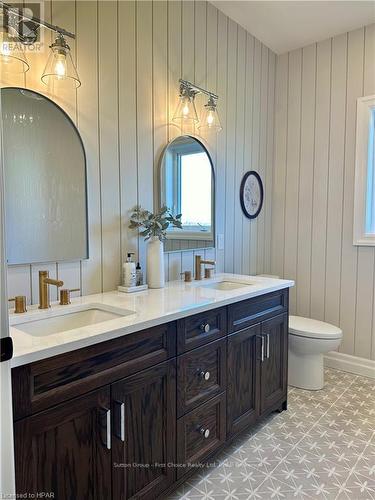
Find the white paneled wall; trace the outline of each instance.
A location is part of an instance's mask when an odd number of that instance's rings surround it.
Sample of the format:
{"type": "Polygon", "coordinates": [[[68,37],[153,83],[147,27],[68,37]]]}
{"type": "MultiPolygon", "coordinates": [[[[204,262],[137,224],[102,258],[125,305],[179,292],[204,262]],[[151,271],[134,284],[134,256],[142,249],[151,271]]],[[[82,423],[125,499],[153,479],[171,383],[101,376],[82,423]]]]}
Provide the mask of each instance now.
{"type": "Polygon", "coordinates": [[[375,94],[375,24],[277,57],[276,82],[275,149],[272,218],[272,272],[296,280],[297,285],[290,293],[292,312],[327,321],[342,327],[344,334],[341,352],[375,360],[375,247],[353,247],[353,214],[356,112],[356,99],[361,96],[375,94]]]}
{"type": "MultiPolygon", "coordinates": [[[[127,251],[135,251],[144,266],[146,249],[143,241],[127,229],[129,210],[138,202],[151,210],[155,193],[154,184],[160,154],[167,141],[182,133],[200,134],[197,128],[182,129],[171,121],[177,101],[180,76],[219,93],[220,114],[224,129],[218,137],[204,137],[216,164],[217,232],[225,235],[225,250],[205,250],[206,257],[216,257],[218,270],[252,273],[270,272],[271,212],[275,55],[257,40],[210,4],[202,1],[75,1],[45,0],[45,19],[77,33],[76,42],[71,44],[82,82],[80,89],[53,93],[39,81],[48,52],[30,55],[30,71],[22,78],[1,82],[2,86],[19,85],[44,93],[60,104],[77,124],[85,144],[88,162],[89,224],[90,260],[79,262],[9,267],[9,294],[26,294],[29,301],[38,302],[37,278],[39,269],[49,269],[51,275],[63,279],[68,287],[80,287],[84,294],[114,289],[120,280],[121,262],[127,251]],[[265,207],[257,221],[250,221],[242,215],[239,203],[239,188],[242,174],[249,169],[259,170],[265,183],[265,207]]],[[[192,269],[194,251],[166,254],[166,279],[178,279],[182,270],[192,269]]],[[[205,101],[198,97],[198,107],[205,101]]],[[[47,33],[47,44],[51,36],[47,33]]]]}

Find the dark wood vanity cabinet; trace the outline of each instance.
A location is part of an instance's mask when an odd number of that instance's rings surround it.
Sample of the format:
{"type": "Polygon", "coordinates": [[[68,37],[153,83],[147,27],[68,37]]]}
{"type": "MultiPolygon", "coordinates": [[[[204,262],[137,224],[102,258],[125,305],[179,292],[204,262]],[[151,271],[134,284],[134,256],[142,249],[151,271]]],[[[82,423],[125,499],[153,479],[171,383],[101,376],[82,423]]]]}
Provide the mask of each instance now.
{"type": "Polygon", "coordinates": [[[16,422],[14,426],[16,483],[17,492],[20,496],[26,494],[28,498],[35,498],[42,493],[52,494],[59,499],[84,499],[93,500],[111,498],[112,494],[111,476],[112,464],[110,445],[108,441],[107,417],[110,407],[110,389],[108,386],[16,422]]]}
{"type": "Polygon", "coordinates": [[[259,410],[260,402],[259,398],[260,388],[259,380],[260,368],[258,350],[259,338],[261,330],[260,324],[258,324],[228,336],[228,366],[227,371],[228,375],[227,396],[227,429],[229,437],[236,434],[256,421],[260,414],[259,410]]]}
{"type": "Polygon", "coordinates": [[[287,396],[287,369],[288,313],[283,313],[228,336],[228,344],[227,427],[228,436],[235,435],[253,423],[262,415],[280,406],[280,400],[285,407],[287,396]]]}
{"type": "Polygon", "coordinates": [[[141,498],[151,498],[161,493],[175,481],[175,469],[168,465],[176,462],[175,432],[176,412],[176,387],[175,362],[171,360],[141,372],[118,382],[112,385],[113,437],[112,449],[113,473],[113,498],[118,499],[141,498]]]}
{"type": "Polygon", "coordinates": [[[286,401],[287,391],[287,366],[288,344],[288,314],[281,314],[266,321],[261,324],[261,331],[264,348],[263,359],[260,366],[260,414],[266,412],[282,399],[286,401]]]}
{"type": "Polygon", "coordinates": [[[53,492],[56,499],[103,499],[114,500],[162,498],[196,469],[192,464],[199,464],[210,459],[236,435],[271,411],[286,408],[287,384],[288,290],[281,290],[162,325],[13,369],[12,374],[17,493],[53,492]]]}

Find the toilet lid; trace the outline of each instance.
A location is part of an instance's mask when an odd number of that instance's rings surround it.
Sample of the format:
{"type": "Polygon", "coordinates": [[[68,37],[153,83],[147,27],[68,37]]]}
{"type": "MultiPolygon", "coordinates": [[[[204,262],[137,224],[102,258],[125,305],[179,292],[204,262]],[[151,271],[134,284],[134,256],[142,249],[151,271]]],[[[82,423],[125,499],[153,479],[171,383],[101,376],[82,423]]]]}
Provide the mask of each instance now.
{"type": "Polygon", "coordinates": [[[296,316],[289,316],[289,333],[296,335],[310,338],[323,339],[337,339],[342,337],[342,330],[336,326],[320,321],[308,318],[296,316]]]}

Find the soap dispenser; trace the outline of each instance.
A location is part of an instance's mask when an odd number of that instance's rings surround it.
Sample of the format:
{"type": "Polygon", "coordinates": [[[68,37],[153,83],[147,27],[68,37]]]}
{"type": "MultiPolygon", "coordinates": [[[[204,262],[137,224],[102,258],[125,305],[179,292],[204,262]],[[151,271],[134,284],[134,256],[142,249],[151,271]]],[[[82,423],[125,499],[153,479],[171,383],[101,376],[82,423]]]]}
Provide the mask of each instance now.
{"type": "Polygon", "coordinates": [[[132,287],[136,286],[136,267],[135,262],[132,261],[132,255],[134,255],[134,253],[128,253],[126,262],[123,265],[123,285],[126,287],[132,287]]]}
{"type": "Polygon", "coordinates": [[[143,274],[140,263],[138,261],[136,268],[136,285],[138,286],[142,286],[143,284],[143,274]]]}

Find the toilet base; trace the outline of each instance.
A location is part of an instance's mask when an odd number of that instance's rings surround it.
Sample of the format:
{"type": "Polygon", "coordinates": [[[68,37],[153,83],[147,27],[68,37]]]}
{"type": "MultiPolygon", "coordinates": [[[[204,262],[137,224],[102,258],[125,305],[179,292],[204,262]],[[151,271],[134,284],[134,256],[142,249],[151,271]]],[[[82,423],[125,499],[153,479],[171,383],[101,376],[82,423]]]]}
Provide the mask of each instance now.
{"type": "Polygon", "coordinates": [[[321,390],[324,386],[324,377],[323,354],[307,354],[305,355],[301,354],[295,355],[291,349],[289,349],[288,370],[288,384],[294,387],[309,390],[321,390]]]}

